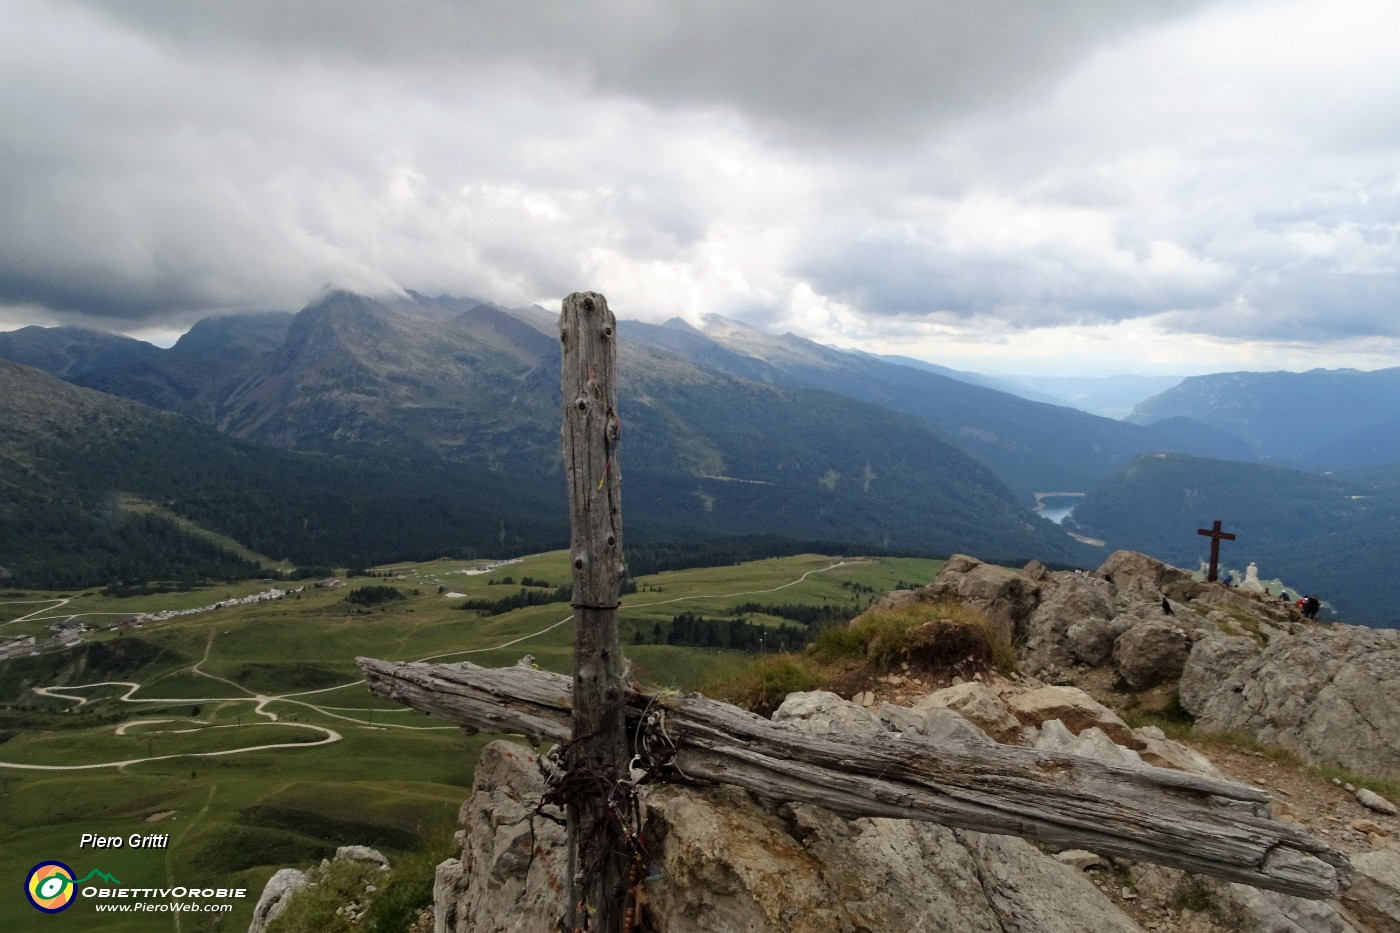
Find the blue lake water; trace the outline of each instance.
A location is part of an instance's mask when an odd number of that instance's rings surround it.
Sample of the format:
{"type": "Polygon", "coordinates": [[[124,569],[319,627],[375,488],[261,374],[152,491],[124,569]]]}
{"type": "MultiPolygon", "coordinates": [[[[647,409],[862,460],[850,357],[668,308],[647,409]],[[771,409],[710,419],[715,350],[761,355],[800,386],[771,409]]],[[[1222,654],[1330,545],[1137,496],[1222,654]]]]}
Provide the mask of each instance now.
{"type": "Polygon", "coordinates": [[[1079,503],[1081,497],[1056,496],[1046,496],[1041,499],[1043,508],[1037,513],[1042,517],[1058,524],[1073,511],[1074,507],[1079,503]]]}

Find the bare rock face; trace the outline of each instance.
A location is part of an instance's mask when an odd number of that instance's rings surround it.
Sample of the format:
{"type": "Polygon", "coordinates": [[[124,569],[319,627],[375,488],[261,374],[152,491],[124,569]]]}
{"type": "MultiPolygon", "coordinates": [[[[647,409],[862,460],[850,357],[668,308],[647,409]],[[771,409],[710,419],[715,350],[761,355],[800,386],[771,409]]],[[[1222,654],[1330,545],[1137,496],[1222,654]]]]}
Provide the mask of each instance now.
{"type": "Polygon", "coordinates": [[[1135,751],[1118,745],[1097,727],[1086,728],[1077,735],[1071,732],[1058,720],[1049,720],[1041,725],[1034,743],[1036,748],[1096,759],[1113,763],[1142,765],[1142,759],[1135,751]]]}
{"type": "Polygon", "coordinates": [[[1314,764],[1331,764],[1382,777],[1400,777],[1400,690],[1400,631],[1337,625],[1307,628],[1297,634],[1272,640],[1265,649],[1235,665],[1228,675],[1212,680],[1212,675],[1227,666],[1225,649],[1199,645],[1201,658],[1193,651],[1183,678],[1191,687],[1182,690],[1182,703],[1206,729],[1240,729],[1264,742],[1287,746],[1314,764]]]}
{"type": "Polygon", "coordinates": [[[1174,602],[1187,602],[1196,598],[1208,584],[1196,582],[1188,572],[1137,552],[1121,550],[1113,553],[1099,568],[1098,575],[1113,583],[1122,599],[1141,602],[1159,602],[1163,596],[1174,602]]]}
{"type": "Polygon", "coordinates": [[[1194,715],[1200,715],[1209,699],[1236,670],[1259,655],[1261,648],[1255,640],[1247,637],[1220,635],[1201,639],[1193,646],[1182,672],[1178,688],[1181,706],[1194,715]]]}
{"type": "MultiPolygon", "coordinates": [[[[1376,928],[1366,925],[1358,926],[1337,902],[1308,900],[1192,874],[1175,869],[1143,863],[1129,863],[1129,874],[1134,892],[1141,898],[1160,903],[1179,903],[1184,900],[1195,905],[1207,929],[1269,933],[1362,933],[1376,928]]],[[[1187,921],[1183,911],[1181,929],[1200,929],[1187,921]]]]}
{"type": "Polygon", "coordinates": [[[1169,767],[1210,777],[1223,777],[1222,772],[1207,758],[1188,746],[1167,738],[1160,728],[1149,726],[1132,730],[1142,745],[1138,753],[1144,762],[1160,767],[1169,767]]]}
{"type": "Polygon", "coordinates": [[[448,933],[458,928],[457,914],[462,892],[466,885],[462,862],[457,858],[449,858],[436,867],[433,894],[434,933],[448,933]]]}
{"type": "MultiPolygon", "coordinates": [[[[1336,765],[1377,776],[1400,777],[1400,689],[1400,631],[1303,624],[1286,606],[1223,586],[1195,581],[1188,573],[1141,554],[1119,550],[1095,572],[1049,572],[1037,565],[1021,571],[987,565],[961,554],[949,560],[933,584],[913,593],[912,599],[959,599],[987,612],[1012,633],[1025,671],[1058,677],[1080,666],[1105,667],[1136,691],[1177,685],[1181,704],[1207,728],[1240,730],[1263,742],[1288,746],[1312,763],[1336,765]]],[[[1109,723],[1081,722],[1073,711],[1011,709],[1022,722],[1058,718],[1075,734],[1095,724],[1117,742],[1141,749],[1109,723]]]]}
{"type": "Polygon", "coordinates": [[[566,861],[564,827],[531,812],[547,789],[537,767],[537,757],[528,748],[500,740],[483,748],[476,770],[472,797],[462,807],[461,816],[466,834],[459,864],[453,869],[450,861],[440,865],[435,890],[435,933],[510,933],[521,930],[552,930],[564,911],[566,861]]]}
{"type": "Polygon", "coordinates": [[[913,594],[912,599],[959,599],[991,615],[1014,639],[1022,660],[1031,671],[1050,670],[1078,664],[1115,667],[1131,683],[1149,681],[1160,683],[1178,676],[1196,631],[1215,628],[1205,617],[1209,599],[1243,599],[1218,586],[1196,583],[1187,573],[1140,554],[1123,550],[1112,555],[1096,573],[1049,572],[1038,566],[1019,571],[984,564],[962,554],[949,560],[933,583],[913,594]],[[1181,608],[1168,615],[1162,608],[1164,600],[1181,608]],[[1193,611],[1189,603],[1198,600],[1203,612],[1193,611]]]}
{"type": "MultiPolygon", "coordinates": [[[[1152,865],[1079,853],[1046,854],[1022,839],[962,831],[916,821],[844,818],[816,806],[763,801],[736,788],[667,784],[640,788],[648,861],[640,896],[648,928],[663,933],[882,931],[1015,931],[1021,933],[1141,930],[1137,923],[1094,884],[1094,873],[1124,900],[1159,905],[1148,929],[1357,933],[1361,931],[1400,931],[1400,851],[1386,849],[1354,857],[1357,880],[1339,901],[1310,901],[1152,865]],[[1181,903],[1185,894],[1195,906],[1166,916],[1166,905],[1181,903]]],[[[461,809],[465,826],[461,857],[439,865],[434,905],[435,933],[551,929],[563,910],[563,830],[537,816],[531,837],[529,813],[544,789],[532,752],[498,741],[483,751],[473,798],[461,809]]],[[[1088,724],[1076,734],[1055,719],[1027,724],[1038,745],[1132,767],[1140,765],[1139,755],[1088,724]]],[[[972,723],[943,705],[920,711],[884,703],[880,717],[891,726],[925,727],[956,741],[992,741],[972,723]]],[[[1213,772],[1209,763],[1149,728],[1133,733],[1137,743],[1213,772]]],[[[791,722],[802,709],[820,722],[832,709],[828,696],[795,696],[788,712],[791,722]]]]}

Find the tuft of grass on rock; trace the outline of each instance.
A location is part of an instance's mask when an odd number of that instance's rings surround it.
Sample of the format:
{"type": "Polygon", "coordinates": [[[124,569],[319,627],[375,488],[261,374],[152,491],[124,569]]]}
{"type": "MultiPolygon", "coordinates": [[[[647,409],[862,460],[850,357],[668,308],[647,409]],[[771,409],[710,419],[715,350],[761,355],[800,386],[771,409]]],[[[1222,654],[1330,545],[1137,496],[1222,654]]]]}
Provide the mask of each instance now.
{"type": "Polygon", "coordinates": [[[374,883],[385,874],[373,863],[341,860],[332,862],[326,869],[315,869],[309,873],[313,884],[295,893],[284,912],[267,928],[267,933],[349,933],[359,927],[351,921],[347,907],[364,904],[366,886],[374,883]]]}
{"type": "Polygon", "coordinates": [[[790,692],[827,689],[840,691],[837,686],[903,669],[937,672],[957,670],[997,669],[1009,674],[1017,664],[1010,640],[995,623],[976,610],[951,602],[912,602],[898,608],[871,610],[848,625],[831,626],[820,631],[802,655],[781,654],[756,661],[729,679],[705,686],[705,694],[739,705],[763,715],[770,715],[790,692]]]}
{"type": "Polygon", "coordinates": [[[1164,704],[1157,706],[1145,704],[1140,696],[1132,696],[1118,714],[1133,729],[1149,726],[1156,726],[1170,739],[1181,741],[1192,736],[1195,717],[1181,705],[1179,694],[1173,692],[1164,704]]]}
{"type": "Polygon", "coordinates": [[[1195,879],[1191,879],[1174,893],[1170,903],[1172,908],[1178,911],[1188,910],[1202,912],[1213,910],[1216,906],[1214,896],[1211,890],[1195,879]]]}
{"type": "Polygon", "coordinates": [[[810,656],[784,653],[763,658],[747,666],[736,675],[706,687],[703,693],[714,698],[740,706],[765,716],[771,715],[789,693],[826,689],[830,682],[829,673],[810,656]]]}
{"type": "Polygon", "coordinates": [[[945,669],[969,660],[975,664],[1009,673],[1015,669],[1016,659],[1010,640],[984,613],[955,602],[912,602],[894,609],[876,609],[863,614],[849,626],[829,628],[818,635],[808,652],[815,658],[828,664],[844,660],[862,660],[876,673],[889,671],[903,664],[929,670],[945,669]]]}

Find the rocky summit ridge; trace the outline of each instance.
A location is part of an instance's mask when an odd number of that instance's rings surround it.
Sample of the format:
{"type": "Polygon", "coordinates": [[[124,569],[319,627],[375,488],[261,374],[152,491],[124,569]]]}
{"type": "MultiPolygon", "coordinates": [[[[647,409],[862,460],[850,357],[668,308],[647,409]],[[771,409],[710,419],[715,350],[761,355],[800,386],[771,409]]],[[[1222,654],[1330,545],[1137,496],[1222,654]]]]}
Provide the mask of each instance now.
{"type": "MultiPolygon", "coordinates": [[[[1352,883],[1334,900],[1309,900],[1092,852],[1054,851],[1026,840],[904,820],[842,817],[818,807],[764,799],[731,787],[670,783],[638,787],[646,866],[632,892],[639,930],[678,933],[706,931],[1037,931],[1284,931],[1400,931],[1400,816],[1384,797],[1300,769],[1281,766],[1247,745],[1187,745],[1150,726],[1133,728],[1100,699],[1141,709],[1180,703],[1204,730],[1231,730],[1292,751],[1302,760],[1394,780],[1400,773],[1394,676],[1400,669],[1400,632],[1306,623],[1286,606],[1212,583],[1134,552],[1117,552],[1095,572],[1052,572],[1035,562],[1018,571],[955,555],[928,587],[887,595],[877,608],[954,599],[980,608],[1016,644],[1020,671],[1007,678],[989,671],[940,687],[927,677],[888,674],[848,698],[822,691],[790,695],[772,717],[809,731],[916,733],[952,745],[1000,742],[1100,759],[1122,767],[1165,767],[1257,784],[1273,796],[1272,816],[1303,825],[1351,858],[1352,883]]],[[[533,750],[504,740],[487,746],[477,766],[473,796],[462,806],[458,856],[438,865],[432,915],[415,928],[445,933],[555,929],[565,906],[564,830],[536,810],[546,788],[533,750]]]]}
{"type": "Polygon", "coordinates": [[[958,555],[950,559],[933,583],[921,590],[892,594],[885,604],[954,598],[984,610],[1016,644],[1022,669],[1046,681],[1083,682],[1107,701],[1168,705],[1174,697],[1204,731],[1239,731],[1263,743],[1287,748],[1309,764],[1333,766],[1379,778],[1400,778],[1400,631],[1304,622],[1292,607],[1273,598],[1194,579],[1189,573],[1133,551],[1113,553],[1096,572],[1049,572],[1035,563],[1017,571],[958,555]]]}

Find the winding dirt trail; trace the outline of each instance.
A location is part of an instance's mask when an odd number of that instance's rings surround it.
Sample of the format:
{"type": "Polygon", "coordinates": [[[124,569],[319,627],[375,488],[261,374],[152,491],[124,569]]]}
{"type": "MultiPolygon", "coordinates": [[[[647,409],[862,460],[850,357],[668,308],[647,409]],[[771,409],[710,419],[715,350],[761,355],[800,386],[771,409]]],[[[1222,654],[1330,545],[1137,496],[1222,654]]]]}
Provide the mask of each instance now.
{"type": "MultiPolygon", "coordinates": [[[[277,702],[305,708],[319,715],[373,729],[456,730],[456,726],[419,726],[390,722],[375,723],[372,717],[412,713],[408,708],[390,710],[362,707],[341,707],[317,705],[298,698],[340,690],[364,683],[363,679],[314,690],[269,695],[257,693],[236,682],[203,669],[211,654],[216,634],[211,627],[202,658],[188,669],[193,673],[228,686],[247,696],[197,697],[136,697],[144,685],[130,681],[104,681],[87,684],[30,688],[38,695],[74,703],[77,710],[92,701],[77,693],[95,688],[117,686],[129,688],[115,700],[136,704],[159,704],[254,703],[252,712],[283,728],[309,729],[323,733],[323,738],[314,742],[274,743],[219,751],[161,755],[81,765],[42,765],[0,761],[0,768],[42,771],[68,771],[110,768],[185,757],[218,757],[284,748],[310,748],[342,741],[342,734],[322,725],[287,721],[266,707],[277,702]],[[359,718],[341,713],[365,713],[368,718],[359,718]]],[[[778,586],[727,593],[696,593],[648,603],[635,604],[632,608],[644,608],[701,599],[723,599],[777,592],[800,584],[814,575],[869,560],[842,560],[806,572],[797,578],[778,586]]],[[[574,620],[571,614],[537,631],[489,647],[430,655],[416,660],[427,661],[497,651],[534,639],[574,620]]],[[[212,725],[203,720],[189,719],[147,719],[124,722],[115,727],[115,735],[124,735],[132,726],[174,723],[195,723],[199,728],[160,730],[157,734],[187,734],[213,729],[237,729],[238,725],[212,725]]],[[[71,599],[41,600],[49,605],[2,625],[23,621],[66,605],[71,599]]]]}

